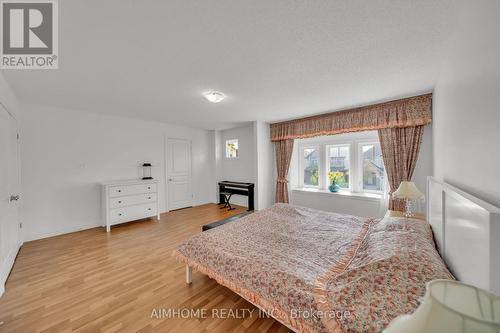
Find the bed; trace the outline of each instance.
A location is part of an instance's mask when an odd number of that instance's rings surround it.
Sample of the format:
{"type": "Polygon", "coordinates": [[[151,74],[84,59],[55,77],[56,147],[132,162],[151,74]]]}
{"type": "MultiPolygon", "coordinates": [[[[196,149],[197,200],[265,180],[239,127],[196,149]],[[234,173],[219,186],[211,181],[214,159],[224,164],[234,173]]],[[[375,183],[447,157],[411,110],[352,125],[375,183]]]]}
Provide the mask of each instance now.
{"type": "MultiPolygon", "coordinates": [[[[191,282],[191,268],[196,269],[237,293],[294,331],[303,332],[380,332],[392,319],[401,314],[410,313],[418,306],[419,298],[424,294],[426,283],[434,279],[454,279],[436,248],[434,238],[439,250],[444,254],[446,246],[442,239],[448,229],[442,225],[452,224],[443,217],[442,211],[449,209],[433,197],[445,198],[444,189],[438,187],[438,182],[430,179],[428,193],[432,196],[429,201],[428,213],[435,221],[434,228],[440,228],[440,232],[433,234],[430,224],[417,219],[397,218],[372,219],[327,212],[284,204],[278,204],[243,218],[238,223],[228,224],[192,237],[183,243],[174,253],[177,259],[187,265],[186,275],[187,283],[191,282]]],[[[463,270],[464,261],[458,263],[453,259],[450,267],[456,266],[463,270]]]]}

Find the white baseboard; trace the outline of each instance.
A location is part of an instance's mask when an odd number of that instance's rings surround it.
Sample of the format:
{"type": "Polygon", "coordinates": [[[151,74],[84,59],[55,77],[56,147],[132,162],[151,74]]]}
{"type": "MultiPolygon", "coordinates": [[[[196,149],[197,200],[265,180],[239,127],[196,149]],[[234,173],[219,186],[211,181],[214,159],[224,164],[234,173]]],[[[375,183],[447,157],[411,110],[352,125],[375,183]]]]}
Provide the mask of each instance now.
{"type": "Polygon", "coordinates": [[[57,236],[69,233],[85,230],[99,227],[103,227],[103,225],[99,224],[98,225],[94,224],[82,224],[84,225],[70,226],[46,232],[38,233],[30,235],[24,235],[24,240],[25,242],[57,236]]]}
{"type": "Polygon", "coordinates": [[[6,257],[4,262],[1,268],[0,275],[0,297],[2,296],[5,290],[5,285],[8,277],[13,266],[18,253],[20,248],[22,244],[20,243],[17,247],[12,249],[6,257]]]}
{"type": "MultiPolygon", "coordinates": [[[[64,227],[59,229],[46,232],[38,233],[31,235],[25,235],[24,240],[25,242],[30,241],[52,237],[61,235],[80,231],[100,227],[105,227],[101,224],[83,224],[81,225],[64,227]]],[[[166,213],[168,211],[160,211],[160,214],[166,213]]]]}

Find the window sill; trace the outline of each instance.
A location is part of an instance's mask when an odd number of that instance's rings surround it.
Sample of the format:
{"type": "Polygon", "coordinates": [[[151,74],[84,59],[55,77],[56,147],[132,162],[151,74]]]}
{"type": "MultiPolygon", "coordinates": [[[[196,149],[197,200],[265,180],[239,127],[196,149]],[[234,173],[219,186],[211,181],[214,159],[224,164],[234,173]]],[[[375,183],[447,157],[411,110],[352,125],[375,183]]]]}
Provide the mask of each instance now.
{"type": "Polygon", "coordinates": [[[333,193],[328,190],[319,189],[313,188],[294,188],[291,192],[305,193],[322,195],[345,198],[349,198],[356,199],[371,201],[379,201],[382,197],[380,194],[368,193],[352,192],[348,190],[342,190],[336,193],[333,193]]]}

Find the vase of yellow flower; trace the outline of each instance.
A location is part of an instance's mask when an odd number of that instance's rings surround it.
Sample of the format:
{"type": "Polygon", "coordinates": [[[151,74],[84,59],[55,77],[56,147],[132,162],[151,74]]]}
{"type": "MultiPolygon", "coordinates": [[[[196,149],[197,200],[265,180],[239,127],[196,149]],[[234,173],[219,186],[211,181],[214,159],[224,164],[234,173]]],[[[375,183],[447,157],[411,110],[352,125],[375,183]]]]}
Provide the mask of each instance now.
{"type": "Polygon", "coordinates": [[[344,175],[343,172],[336,172],[330,171],[328,174],[328,178],[330,182],[329,191],[333,193],[339,192],[341,188],[339,185],[339,184],[342,179],[344,175]]]}

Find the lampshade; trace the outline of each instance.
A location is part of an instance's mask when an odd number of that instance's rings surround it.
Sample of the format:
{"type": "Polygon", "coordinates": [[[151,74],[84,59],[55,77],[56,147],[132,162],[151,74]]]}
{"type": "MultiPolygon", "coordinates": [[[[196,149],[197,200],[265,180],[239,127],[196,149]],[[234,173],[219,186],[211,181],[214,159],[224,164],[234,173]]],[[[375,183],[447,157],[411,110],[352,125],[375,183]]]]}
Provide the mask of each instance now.
{"type": "Polygon", "coordinates": [[[403,315],[392,321],[383,333],[500,333],[500,298],[484,290],[460,282],[449,280],[434,280],[429,283],[422,303],[412,315],[403,315]]]}
{"type": "Polygon", "coordinates": [[[424,197],[423,193],[419,191],[415,184],[412,182],[406,181],[402,181],[400,185],[396,191],[392,193],[393,198],[402,199],[415,200],[420,199],[424,197]]]}

